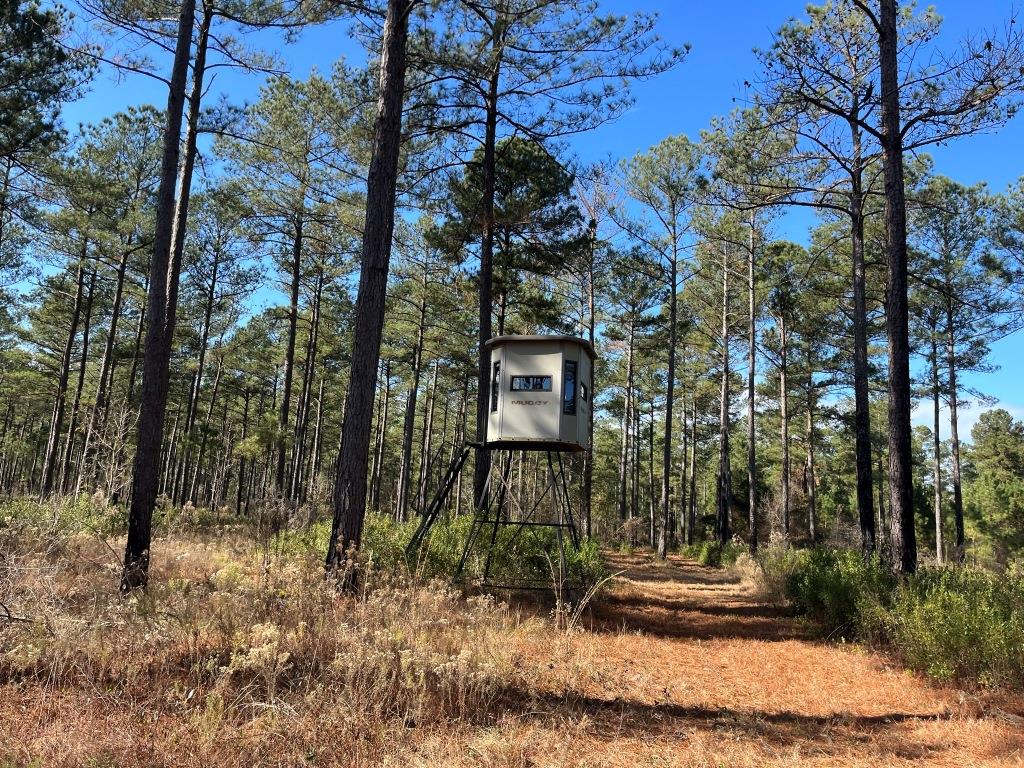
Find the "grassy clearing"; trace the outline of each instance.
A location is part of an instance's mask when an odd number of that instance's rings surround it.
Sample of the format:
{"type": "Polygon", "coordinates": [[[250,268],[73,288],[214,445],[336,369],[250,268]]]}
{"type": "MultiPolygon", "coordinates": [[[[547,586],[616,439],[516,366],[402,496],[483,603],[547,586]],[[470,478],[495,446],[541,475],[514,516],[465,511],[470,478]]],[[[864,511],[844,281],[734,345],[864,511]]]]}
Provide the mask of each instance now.
{"type": "MultiPolygon", "coordinates": [[[[118,512],[86,499],[50,505],[19,501],[0,507],[0,679],[13,703],[17,692],[47,690],[46,700],[81,709],[81,721],[65,726],[87,732],[93,748],[119,766],[131,764],[129,749],[100,722],[89,722],[92,702],[107,702],[103,712],[145,713],[170,725],[160,748],[172,756],[188,745],[208,765],[229,744],[243,738],[267,746],[281,763],[303,762],[323,747],[319,724],[333,732],[332,747],[360,754],[383,748],[393,734],[414,725],[475,722],[492,714],[503,691],[524,685],[514,652],[519,636],[560,637],[550,622],[522,615],[488,597],[467,597],[431,575],[447,566],[459,535],[456,525],[441,528],[415,577],[406,569],[401,553],[404,530],[376,520],[371,524],[360,595],[344,598],[322,577],[323,526],[254,538],[258,524],[188,510],[162,516],[150,589],[143,595],[126,599],[117,596],[120,550],[118,512]]],[[[20,764],[29,756],[14,746],[20,742],[9,712],[0,712],[0,737],[0,763],[20,764]]],[[[43,765],[58,761],[58,752],[42,751],[43,765]]],[[[127,733],[140,724],[125,722],[127,733]]]]}

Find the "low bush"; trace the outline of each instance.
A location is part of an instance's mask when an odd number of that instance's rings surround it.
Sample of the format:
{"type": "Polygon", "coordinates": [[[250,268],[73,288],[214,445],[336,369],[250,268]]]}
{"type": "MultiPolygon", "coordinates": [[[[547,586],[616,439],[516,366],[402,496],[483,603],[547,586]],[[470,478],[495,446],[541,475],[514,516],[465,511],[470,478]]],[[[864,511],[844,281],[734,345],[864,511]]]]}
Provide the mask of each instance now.
{"type": "Polygon", "coordinates": [[[860,627],[858,620],[864,608],[885,603],[894,586],[892,577],[876,560],[866,564],[859,553],[851,550],[839,550],[816,548],[807,551],[784,564],[789,568],[785,589],[786,596],[800,612],[822,623],[830,632],[852,637],[860,627]]]}
{"type": "Polygon", "coordinates": [[[998,686],[1024,686],[1024,570],[997,573],[969,567],[928,567],[909,577],[898,579],[876,560],[866,564],[858,551],[824,549],[777,551],[771,548],[758,557],[764,591],[778,595],[779,589],[800,613],[820,623],[831,634],[841,634],[896,653],[911,668],[938,679],[998,686]]]}
{"type": "Polygon", "coordinates": [[[1024,574],[1020,571],[997,574],[972,568],[947,568],[927,568],[899,585],[888,610],[864,620],[873,619],[873,626],[866,627],[882,634],[897,648],[910,666],[939,679],[973,680],[986,685],[1024,685],[1024,574]]]}
{"type": "MultiPolygon", "coordinates": [[[[435,523],[412,562],[407,559],[406,548],[419,524],[418,518],[400,524],[388,515],[370,515],[366,517],[362,545],[363,556],[373,569],[390,573],[410,573],[422,582],[438,579],[451,579],[455,574],[470,533],[472,517],[465,515],[442,518],[435,523]]],[[[557,577],[559,548],[555,528],[525,528],[518,532],[515,526],[499,528],[490,569],[490,578],[493,583],[509,584],[536,581],[550,586],[557,577]]],[[[565,580],[588,587],[601,579],[605,572],[596,541],[587,540],[575,551],[566,540],[565,580]]],[[[330,533],[330,521],[323,521],[303,529],[279,533],[274,547],[278,553],[307,554],[323,557],[330,533]]],[[[466,563],[464,576],[473,579],[483,575],[490,543],[491,529],[486,527],[476,538],[466,563]]]]}
{"type": "Polygon", "coordinates": [[[746,551],[746,546],[736,541],[730,541],[723,545],[713,540],[709,540],[697,544],[687,545],[681,548],[681,553],[696,560],[700,564],[707,567],[729,567],[735,564],[738,557],[746,551]]]}

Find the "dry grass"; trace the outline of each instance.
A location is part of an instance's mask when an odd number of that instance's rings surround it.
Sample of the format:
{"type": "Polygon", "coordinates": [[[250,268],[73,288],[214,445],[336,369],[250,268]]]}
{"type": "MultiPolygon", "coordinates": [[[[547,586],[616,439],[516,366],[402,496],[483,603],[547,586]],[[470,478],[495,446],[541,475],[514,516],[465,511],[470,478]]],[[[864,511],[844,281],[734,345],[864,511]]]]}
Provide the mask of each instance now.
{"type": "Polygon", "coordinates": [[[474,722],[490,711],[494,700],[515,675],[511,649],[519,635],[541,630],[540,622],[523,620],[488,597],[467,599],[440,584],[413,585],[383,574],[368,577],[369,588],[357,598],[343,598],[322,577],[320,562],[312,556],[273,557],[237,537],[177,537],[158,540],[151,590],[141,598],[117,598],[116,549],[96,537],[76,536],[59,541],[23,542],[19,549],[8,544],[3,564],[4,604],[30,621],[0,623],[0,763],[58,765],[103,764],[122,765],[237,763],[239,754],[267,754],[267,764],[320,764],[325,753],[344,764],[372,761],[401,745],[392,732],[448,722],[474,722]]]}
{"type": "Polygon", "coordinates": [[[416,586],[379,576],[359,599],[341,598],[322,581],[316,557],[271,555],[236,535],[192,535],[180,532],[158,541],[153,587],[141,601],[115,598],[117,543],[81,535],[57,541],[7,541],[0,554],[0,600],[33,621],[0,624],[0,765],[233,766],[781,766],[1024,765],[1024,731],[1016,719],[1024,710],[1020,700],[937,687],[855,647],[828,644],[778,606],[762,602],[740,576],[678,560],[659,565],[645,555],[608,555],[613,569],[626,571],[573,632],[558,631],[544,610],[512,609],[481,597],[465,601],[439,584],[416,586]]]}

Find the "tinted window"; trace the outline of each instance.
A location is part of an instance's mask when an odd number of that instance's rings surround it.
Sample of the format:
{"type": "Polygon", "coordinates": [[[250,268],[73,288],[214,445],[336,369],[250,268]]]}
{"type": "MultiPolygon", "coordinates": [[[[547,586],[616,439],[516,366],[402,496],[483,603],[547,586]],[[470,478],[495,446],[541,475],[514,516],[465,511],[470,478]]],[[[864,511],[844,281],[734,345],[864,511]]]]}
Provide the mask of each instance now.
{"type": "Polygon", "coordinates": [[[576,384],[577,362],[568,359],[565,363],[563,393],[563,413],[571,415],[576,413],[576,384]]]}
{"type": "Polygon", "coordinates": [[[497,361],[493,363],[492,370],[491,390],[490,409],[492,412],[496,412],[498,408],[498,402],[500,382],[500,362],[497,361]]]}
{"type": "Polygon", "coordinates": [[[552,376],[512,376],[511,381],[511,391],[516,392],[539,391],[552,391],[552,376]]]}

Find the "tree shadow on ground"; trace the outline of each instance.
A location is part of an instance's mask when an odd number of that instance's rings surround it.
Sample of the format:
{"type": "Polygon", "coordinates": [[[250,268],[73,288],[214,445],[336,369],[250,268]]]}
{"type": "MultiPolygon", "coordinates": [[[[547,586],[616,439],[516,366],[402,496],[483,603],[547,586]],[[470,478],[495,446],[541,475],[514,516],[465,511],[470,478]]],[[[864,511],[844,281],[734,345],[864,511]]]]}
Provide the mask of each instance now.
{"type": "Polygon", "coordinates": [[[715,639],[752,639],[768,642],[815,639],[818,635],[813,628],[795,621],[768,616],[733,614],[719,614],[712,610],[675,609],[667,610],[641,605],[616,605],[606,601],[590,607],[585,624],[593,632],[626,632],[637,631],[647,635],[666,638],[710,640],[715,639]]]}
{"type": "Polygon", "coordinates": [[[706,567],[672,556],[664,561],[657,560],[652,553],[605,553],[611,572],[618,574],[611,588],[591,605],[585,623],[591,631],[606,632],[638,631],[653,636],[680,639],[754,639],[764,641],[807,640],[818,636],[814,628],[796,619],[789,608],[757,599],[744,589],[740,576],[724,570],[706,567]]]}
{"type": "MultiPolygon", "coordinates": [[[[771,712],[736,708],[714,708],[677,704],[669,701],[651,704],[618,698],[610,700],[570,693],[565,695],[547,694],[524,697],[519,691],[509,691],[501,697],[501,702],[521,718],[559,723],[587,720],[595,737],[610,740],[621,738],[651,738],[676,735],[682,730],[715,731],[724,739],[751,742],[751,748],[798,749],[824,757],[848,756],[852,751],[864,758],[919,760],[948,753],[949,747],[913,739],[904,724],[938,719],[944,716],[933,713],[893,712],[867,716],[840,712],[830,715],[808,715],[790,711],[771,712]]],[[[1010,755],[1022,745],[1006,744],[1005,754],[1010,755]]]]}

